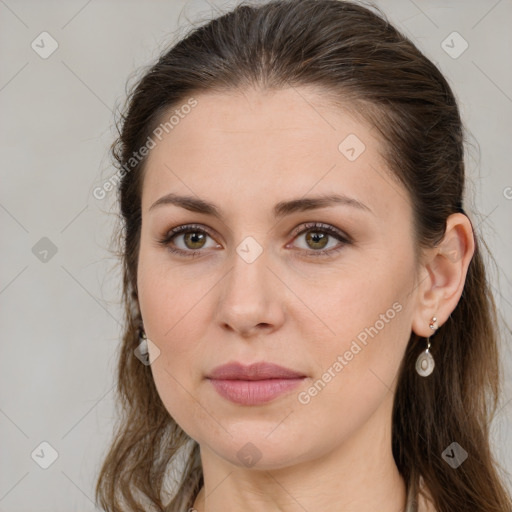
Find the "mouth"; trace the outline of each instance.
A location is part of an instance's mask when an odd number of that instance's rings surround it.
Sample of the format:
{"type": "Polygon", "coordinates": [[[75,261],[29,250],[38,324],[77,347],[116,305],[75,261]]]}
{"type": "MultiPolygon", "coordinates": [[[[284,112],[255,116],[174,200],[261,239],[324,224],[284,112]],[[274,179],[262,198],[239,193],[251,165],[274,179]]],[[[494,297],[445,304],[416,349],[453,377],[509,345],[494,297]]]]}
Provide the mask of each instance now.
{"type": "Polygon", "coordinates": [[[216,367],[207,377],[216,391],[224,398],[234,403],[242,405],[257,405],[267,403],[297,387],[306,378],[304,374],[272,363],[262,362],[247,366],[236,362],[216,367]]]}
{"type": "Polygon", "coordinates": [[[217,392],[223,397],[235,403],[242,405],[257,405],[269,402],[281,395],[292,390],[300,384],[304,378],[296,379],[269,379],[248,381],[240,380],[221,380],[211,379],[210,381],[217,392]]]}

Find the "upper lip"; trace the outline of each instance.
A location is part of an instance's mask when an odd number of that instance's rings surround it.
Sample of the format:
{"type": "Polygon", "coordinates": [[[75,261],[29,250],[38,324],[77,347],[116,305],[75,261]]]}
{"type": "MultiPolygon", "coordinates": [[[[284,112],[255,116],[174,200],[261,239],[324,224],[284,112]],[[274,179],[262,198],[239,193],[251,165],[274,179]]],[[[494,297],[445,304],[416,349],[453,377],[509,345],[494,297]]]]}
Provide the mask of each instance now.
{"type": "Polygon", "coordinates": [[[276,364],[267,362],[259,362],[248,365],[244,365],[238,362],[234,362],[222,365],[215,368],[206,376],[211,379],[242,380],[256,380],[275,379],[279,378],[286,379],[301,378],[306,376],[303,374],[276,364]]]}

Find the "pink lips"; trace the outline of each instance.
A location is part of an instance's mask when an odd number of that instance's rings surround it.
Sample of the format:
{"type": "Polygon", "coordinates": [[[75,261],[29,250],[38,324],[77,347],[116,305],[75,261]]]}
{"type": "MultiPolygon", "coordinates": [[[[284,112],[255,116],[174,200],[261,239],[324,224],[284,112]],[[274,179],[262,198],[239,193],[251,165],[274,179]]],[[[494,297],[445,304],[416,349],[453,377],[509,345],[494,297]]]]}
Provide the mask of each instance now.
{"type": "Polygon", "coordinates": [[[306,376],[302,374],[275,364],[263,362],[255,363],[248,366],[236,362],[216,367],[207,377],[220,395],[233,402],[244,405],[255,405],[268,402],[280,395],[291,390],[300,384],[306,376]]]}

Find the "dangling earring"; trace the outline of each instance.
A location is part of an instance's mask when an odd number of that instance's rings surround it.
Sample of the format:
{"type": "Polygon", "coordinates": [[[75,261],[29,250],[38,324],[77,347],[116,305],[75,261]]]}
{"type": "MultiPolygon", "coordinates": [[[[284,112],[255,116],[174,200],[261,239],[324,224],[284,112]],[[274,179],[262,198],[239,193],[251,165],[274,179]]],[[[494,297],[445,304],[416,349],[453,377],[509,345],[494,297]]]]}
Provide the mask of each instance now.
{"type": "Polygon", "coordinates": [[[137,347],[133,351],[135,356],[146,366],[150,364],[149,357],[149,353],[148,340],[145,333],[143,327],[139,327],[139,343],[137,347]]]}
{"type": "MultiPolygon", "coordinates": [[[[429,350],[431,345],[430,340],[430,336],[427,339],[427,346],[426,350],[419,355],[416,361],[415,368],[418,374],[423,377],[427,377],[429,375],[433,372],[435,365],[434,359],[429,350]]],[[[434,332],[438,329],[437,318],[434,316],[429,324],[430,329],[434,332]]]]}
{"type": "Polygon", "coordinates": [[[150,360],[149,347],[149,343],[150,341],[147,337],[143,327],[139,327],[139,344],[134,351],[135,356],[146,366],[151,364],[159,357],[160,353],[159,349],[154,342],[151,342],[151,358],[150,360]]]}

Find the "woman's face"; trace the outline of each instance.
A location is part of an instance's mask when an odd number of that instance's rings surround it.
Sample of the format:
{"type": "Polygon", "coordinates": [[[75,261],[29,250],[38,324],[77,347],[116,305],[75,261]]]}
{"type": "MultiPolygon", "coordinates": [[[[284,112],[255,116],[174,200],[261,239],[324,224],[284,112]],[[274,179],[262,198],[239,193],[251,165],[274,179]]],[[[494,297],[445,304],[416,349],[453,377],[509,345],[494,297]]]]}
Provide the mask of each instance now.
{"type": "Polygon", "coordinates": [[[284,467],[340,450],[358,435],[382,436],[382,428],[391,424],[391,408],[398,369],[410,336],[415,308],[416,281],[411,208],[406,192],[386,169],[377,133],[342,110],[336,110],[311,89],[293,88],[271,93],[247,89],[244,94],[206,94],[194,96],[198,105],[186,110],[150,151],[143,187],[141,240],[137,278],[141,311],[153,361],[150,367],[159,393],[170,415],[204,449],[237,466],[284,467]],[[234,361],[246,366],[256,362],[270,362],[295,371],[301,378],[258,382],[215,380],[208,378],[214,368],[234,361]],[[219,216],[194,210],[195,200],[213,204],[219,216]],[[187,203],[166,202],[150,207],[168,194],[191,198],[187,203]],[[171,229],[192,224],[187,231],[172,236],[171,229]],[[328,196],[339,196],[339,201],[316,202],[328,196]],[[167,237],[168,247],[158,242],[167,237]]]}

